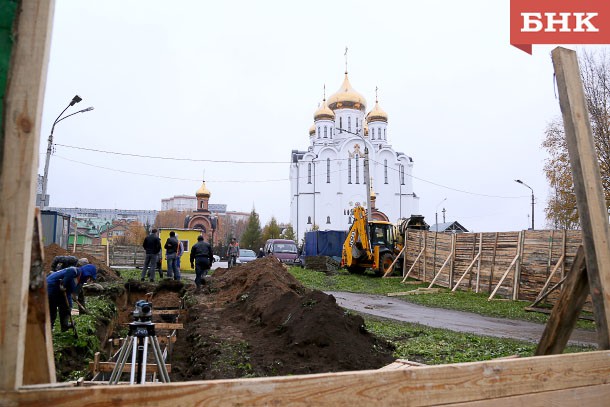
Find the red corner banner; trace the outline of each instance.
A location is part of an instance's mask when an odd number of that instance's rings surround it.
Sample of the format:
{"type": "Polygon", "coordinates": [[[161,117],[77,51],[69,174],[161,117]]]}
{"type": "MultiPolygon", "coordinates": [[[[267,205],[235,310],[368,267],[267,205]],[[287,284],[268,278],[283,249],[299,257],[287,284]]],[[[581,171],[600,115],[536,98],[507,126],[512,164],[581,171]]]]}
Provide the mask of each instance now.
{"type": "Polygon", "coordinates": [[[610,44],[610,0],[510,0],[510,44],[530,54],[532,54],[532,44],[610,44]]]}

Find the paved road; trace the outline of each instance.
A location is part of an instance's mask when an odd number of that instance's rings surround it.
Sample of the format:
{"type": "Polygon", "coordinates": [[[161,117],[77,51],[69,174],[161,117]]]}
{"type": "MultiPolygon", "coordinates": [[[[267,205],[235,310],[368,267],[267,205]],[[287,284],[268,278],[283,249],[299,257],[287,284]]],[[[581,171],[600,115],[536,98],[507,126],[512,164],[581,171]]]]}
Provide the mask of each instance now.
{"type": "MultiPolygon", "coordinates": [[[[530,322],[488,317],[471,313],[427,307],[410,303],[391,297],[375,295],[325,291],[334,296],[341,307],[368,314],[407,322],[416,323],[432,327],[495,337],[510,338],[533,342],[538,342],[544,330],[544,325],[530,322]]],[[[597,346],[596,332],[580,330],[575,330],[572,334],[570,344],[581,344],[597,346]]]]}

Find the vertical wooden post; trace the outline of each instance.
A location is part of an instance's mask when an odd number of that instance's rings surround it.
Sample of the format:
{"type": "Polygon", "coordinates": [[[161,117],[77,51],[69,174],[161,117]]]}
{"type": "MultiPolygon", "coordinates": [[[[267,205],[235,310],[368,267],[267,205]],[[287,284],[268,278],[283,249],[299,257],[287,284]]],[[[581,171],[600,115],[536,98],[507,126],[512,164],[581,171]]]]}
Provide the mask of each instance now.
{"type": "Polygon", "coordinates": [[[0,254],[0,390],[14,390],[22,385],[26,328],[28,286],[30,274],[31,252],[34,217],[35,200],[42,107],[43,102],[53,13],[54,1],[21,0],[18,4],[14,26],[17,30],[15,34],[4,100],[3,130],[0,135],[2,145],[0,161],[0,228],[3,244],[0,254]]]}
{"type": "Polygon", "coordinates": [[[423,233],[424,238],[424,242],[423,265],[423,276],[422,281],[425,281],[426,273],[426,266],[427,260],[426,256],[427,248],[427,231],[424,230],[423,233]]]}
{"type": "MultiPolygon", "coordinates": [[[[473,233],[473,238],[472,247],[471,256],[473,260],[475,259],[476,243],[476,233],[473,233]]],[[[471,289],[472,287],[472,272],[469,272],[469,277],[468,288],[471,289]]]]}
{"type": "Polygon", "coordinates": [[[42,228],[39,209],[37,207],[35,218],[32,242],[30,280],[28,298],[27,321],[23,377],[23,384],[35,384],[52,383],[56,381],[56,377],[54,359],[48,300],[46,288],[46,280],[47,272],[44,268],[44,252],[42,240],[42,228]]]}
{"type": "Polygon", "coordinates": [[[480,270],[481,266],[482,248],[483,234],[479,233],[479,253],[477,266],[476,283],[475,292],[478,293],[480,288],[480,270]]]}
{"type": "Polygon", "coordinates": [[[554,235],[554,230],[551,230],[551,233],[549,239],[549,244],[548,255],[547,264],[546,277],[544,278],[548,278],[551,270],[552,258],[553,241],[554,235]]]}
{"type": "Polygon", "coordinates": [[[495,236],[493,250],[492,260],[490,269],[490,273],[488,291],[491,295],[493,283],[493,277],[497,252],[498,238],[499,233],[497,232],[496,231],[495,236]]]}
{"type": "Polygon", "coordinates": [[[518,258],[516,262],[513,283],[513,287],[512,300],[518,300],[520,282],[521,268],[524,240],[525,231],[520,231],[518,238],[517,254],[518,258]]]}
{"type": "Polygon", "coordinates": [[[408,228],[406,228],[405,231],[404,247],[403,260],[403,270],[402,275],[404,279],[404,277],[406,273],[407,267],[407,255],[408,235],[408,228]]]}
{"type": "Polygon", "coordinates": [[[565,131],[566,141],[570,158],[576,198],[583,235],[583,244],[585,255],[587,272],[592,299],[600,349],[610,349],[610,234],[607,208],[600,173],[599,164],[591,128],[583,86],[581,81],[576,52],[558,46],[551,52],[557,81],[557,86],[565,131]]]}
{"type": "Polygon", "coordinates": [[[449,287],[453,286],[454,273],[454,269],[456,253],[456,245],[457,241],[455,232],[451,236],[451,258],[449,276],[449,287]]]}

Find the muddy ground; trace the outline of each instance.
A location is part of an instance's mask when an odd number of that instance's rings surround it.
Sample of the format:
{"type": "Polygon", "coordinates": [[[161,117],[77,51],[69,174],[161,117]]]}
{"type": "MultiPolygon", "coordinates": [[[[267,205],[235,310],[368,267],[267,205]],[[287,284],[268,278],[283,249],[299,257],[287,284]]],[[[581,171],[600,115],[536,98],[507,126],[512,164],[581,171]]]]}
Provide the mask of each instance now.
{"type": "Polygon", "coordinates": [[[366,331],[362,317],[351,314],[338,306],[333,296],[305,288],[275,258],[264,258],[230,269],[217,269],[203,290],[196,294],[192,286],[189,292],[196,300],[188,310],[184,330],[179,332],[172,358],[172,378],[176,381],[319,373],[371,369],[376,369],[393,362],[391,345],[376,338],[366,331]]]}
{"type": "Polygon", "coordinates": [[[98,270],[98,274],[97,278],[98,282],[107,282],[120,280],[119,274],[97,258],[81,252],[69,252],[56,244],[52,244],[44,248],[44,268],[47,272],[51,272],[51,267],[54,257],[59,256],[74,256],[78,258],[87,258],[90,264],[92,264],[96,266],[98,270]]]}
{"type": "MultiPolygon", "coordinates": [[[[104,345],[102,361],[107,360],[110,354],[117,351],[116,345],[110,349],[108,338],[125,337],[130,322],[134,321],[132,313],[137,300],[151,301],[154,310],[185,308],[178,318],[154,314],[153,322],[176,322],[184,324],[184,329],[177,331],[177,338],[169,362],[172,366],[170,377],[172,381],[183,381],[267,376],[377,369],[394,361],[392,345],[367,333],[363,318],[339,307],[333,296],[305,288],[274,258],[263,258],[232,269],[217,269],[201,291],[197,291],[192,280],[175,281],[167,279],[154,283],[130,280],[120,285],[105,285],[103,293],[93,292],[87,295],[106,295],[115,302],[118,315],[112,323],[100,325],[98,336],[104,345]]],[[[156,329],[159,337],[168,335],[170,331],[156,329]]]]}

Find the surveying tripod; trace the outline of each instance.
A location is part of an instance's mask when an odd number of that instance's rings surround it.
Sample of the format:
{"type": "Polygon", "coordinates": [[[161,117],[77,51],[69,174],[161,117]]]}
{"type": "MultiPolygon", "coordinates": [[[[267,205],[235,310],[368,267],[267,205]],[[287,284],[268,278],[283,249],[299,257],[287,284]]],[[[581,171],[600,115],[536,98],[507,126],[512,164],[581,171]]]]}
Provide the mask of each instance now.
{"type": "Polygon", "coordinates": [[[109,384],[117,384],[122,374],[128,357],[131,353],[131,361],[130,384],[138,383],[143,384],[146,380],[146,368],[149,342],[153,351],[154,358],[158,369],[161,382],[167,383],[171,382],[163,359],[163,355],[155,331],[155,324],[149,321],[137,321],[129,324],[129,334],[119,351],[117,361],[110,377],[109,384]]]}

